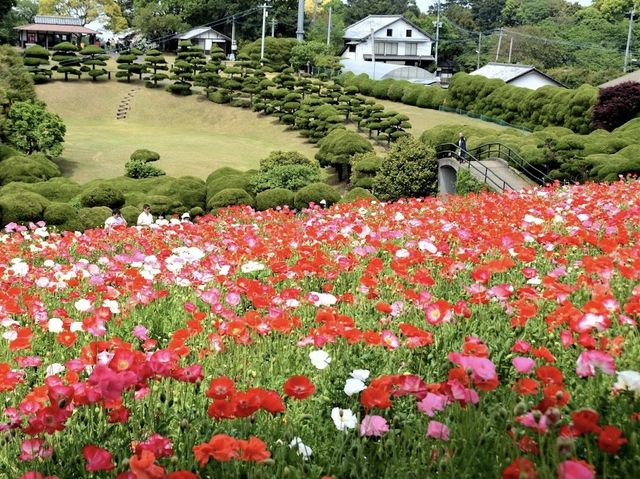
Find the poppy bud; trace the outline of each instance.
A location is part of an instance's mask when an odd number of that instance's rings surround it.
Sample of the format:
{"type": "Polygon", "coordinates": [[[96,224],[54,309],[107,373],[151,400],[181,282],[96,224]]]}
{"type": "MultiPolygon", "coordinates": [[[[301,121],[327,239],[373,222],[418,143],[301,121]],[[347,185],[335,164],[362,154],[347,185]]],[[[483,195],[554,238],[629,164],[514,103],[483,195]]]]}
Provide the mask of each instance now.
{"type": "Polygon", "coordinates": [[[533,418],[534,418],[536,422],[539,422],[542,416],[542,413],[538,410],[534,410],[532,414],[533,414],[533,418]]]}
{"type": "Polygon", "coordinates": [[[548,420],[551,425],[554,425],[560,420],[561,416],[561,412],[558,408],[554,407],[548,410],[546,414],[548,420]]]}
{"type": "Polygon", "coordinates": [[[282,472],[282,477],[285,478],[289,477],[290,475],[290,470],[288,466],[285,466],[282,472]]]}
{"type": "Polygon", "coordinates": [[[515,416],[519,416],[524,415],[527,411],[527,407],[525,403],[521,402],[517,404],[514,409],[514,414],[515,416]]]}
{"type": "Polygon", "coordinates": [[[164,403],[165,401],[166,403],[166,395],[163,390],[163,392],[161,392],[160,397],[160,402],[164,403]]]}
{"type": "Polygon", "coordinates": [[[557,438],[557,442],[558,450],[561,455],[567,456],[571,456],[573,453],[573,448],[574,442],[573,438],[561,436],[557,438]]]}
{"type": "Polygon", "coordinates": [[[172,455],[170,458],[170,462],[175,465],[176,464],[177,464],[179,460],[177,456],[176,455],[172,455]]]}
{"type": "Polygon", "coordinates": [[[124,468],[128,468],[129,464],[129,458],[124,458],[121,462],[121,464],[124,468]]]}
{"type": "Polygon", "coordinates": [[[187,429],[189,425],[189,421],[187,419],[183,419],[180,424],[180,427],[183,431],[187,429]]]}

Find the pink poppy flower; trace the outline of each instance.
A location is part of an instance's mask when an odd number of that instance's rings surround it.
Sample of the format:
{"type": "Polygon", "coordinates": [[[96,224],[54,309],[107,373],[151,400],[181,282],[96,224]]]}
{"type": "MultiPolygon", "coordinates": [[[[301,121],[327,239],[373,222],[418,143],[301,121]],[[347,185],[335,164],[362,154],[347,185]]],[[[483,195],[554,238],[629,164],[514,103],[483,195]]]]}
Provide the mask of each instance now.
{"type": "Polygon", "coordinates": [[[589,464],[580,460],[565,460],[558,465],[557,474],[558,479],[594,479],[596,476],[593,467],[589,464]]]}
{"type": "Polygon", "coordinates": [[[426,436],[429,437],[446,441],[450,440],[449,439],[449,428],[444,424],[440,422],[433,420],[429,422],[427,431],[426,436]]]}
{"type": "Polygon", "coordinates": [[[512,363],[515,369],[521,374],[529,374],[535,366],[535,361],[530,358],[520,357],[516,357],[512,359],[512,363]]]}
{"type": "Polygon", "coordinates": [[[448,398],[444,395],[431,393],[427,393],[426,397],[418,403],[418,410],[426,413],[429,417],[433,417],[437,411],[443,411],[448,402],[448,398]]]}
{"type": "Polygon", "coordinates": [[[360,436],[376,436],[378,437],[385,433],[389,431],[389,426],[385,418],[381,416],[377,415],[366,415],[363,419],[360,425],[360,436]]]}
{"type": "Polygon", "coordinates": [[[612,356],[606,352],[594,350],[583,351],[578,358],[576,372],[581,377],[587,377],[596,375],[596,370],[598,369],[605,374],[610,375],[614,375],[616,371],[616,368],[614,360],[612,356]]]}

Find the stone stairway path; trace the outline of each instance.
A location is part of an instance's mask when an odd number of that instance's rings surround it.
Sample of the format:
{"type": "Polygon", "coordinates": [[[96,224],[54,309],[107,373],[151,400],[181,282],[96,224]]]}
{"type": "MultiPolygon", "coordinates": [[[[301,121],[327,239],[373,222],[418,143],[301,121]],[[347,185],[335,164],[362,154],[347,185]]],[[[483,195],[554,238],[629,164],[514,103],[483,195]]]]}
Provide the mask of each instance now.
{"type": "Polygon", "coordinates": [[[116,120],[125,120],[131,108],[131,101],[134,97],[136,92],[138,89],[135,88],[130,90],[127,94],[121,101],[118,107],[116,114],[116,120]]]}

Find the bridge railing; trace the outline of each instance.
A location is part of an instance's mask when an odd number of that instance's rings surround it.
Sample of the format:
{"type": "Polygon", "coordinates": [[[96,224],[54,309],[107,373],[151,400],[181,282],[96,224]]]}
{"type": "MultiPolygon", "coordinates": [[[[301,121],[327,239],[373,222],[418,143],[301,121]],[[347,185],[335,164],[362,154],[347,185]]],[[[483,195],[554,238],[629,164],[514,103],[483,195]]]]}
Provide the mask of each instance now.
{"type": "Polygon", "coordinates": [[[439,159],[452,158],[458,161],[462,167],[475,171],[478,177],[482,179],[484,183],[491,186],[498,191],[503,192],[506,190],[515,190],[515,188],[493,171],[481,163],[477,157],[471,152],[461,149],[456,145],[452,143],[448,143],[436,146],[436,157],[439,159]]]}
{"type": "Polygon", "coordinates": [[[506,145],[496,142],[483,144],[470,150],[475,157],[480,160],[499,159],[503,159],[513,166],[539,185],[543,185],[547,183],[553,183],[554,180],[538,168],[525,159],[518,153],[514,150],[506,145]]]}

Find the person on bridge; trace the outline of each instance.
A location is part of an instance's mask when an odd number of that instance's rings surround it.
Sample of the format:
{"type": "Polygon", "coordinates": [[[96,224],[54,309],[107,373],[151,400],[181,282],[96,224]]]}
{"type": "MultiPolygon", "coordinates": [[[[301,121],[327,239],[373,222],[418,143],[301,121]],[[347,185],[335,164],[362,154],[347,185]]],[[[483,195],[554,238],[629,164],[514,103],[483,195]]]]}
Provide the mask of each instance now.
{"type": "Polygon", "coordinates": [[[466,139],[463,133],[461,133],[463,132],[459,133],[459,139],[457,145],[459,149],[459,155],[463,160],[466,159],[466,150],[467,146],[466,143],[466,139]]]}

